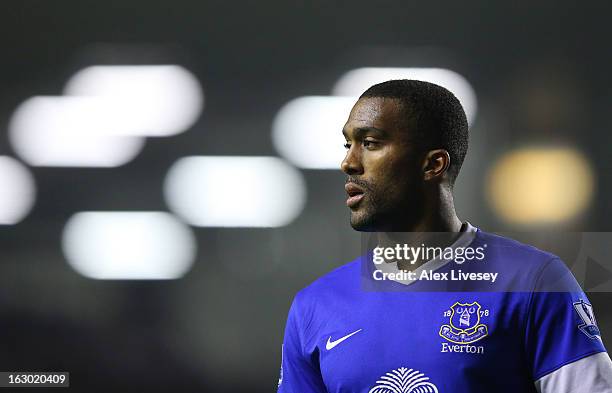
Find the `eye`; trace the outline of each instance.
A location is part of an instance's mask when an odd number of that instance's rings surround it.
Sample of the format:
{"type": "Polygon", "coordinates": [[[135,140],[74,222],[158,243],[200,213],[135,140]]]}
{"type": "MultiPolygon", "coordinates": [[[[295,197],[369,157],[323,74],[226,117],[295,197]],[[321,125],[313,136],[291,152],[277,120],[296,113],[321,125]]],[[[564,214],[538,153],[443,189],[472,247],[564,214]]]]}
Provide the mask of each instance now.
{"type": "Polygon", "coordinates": [[[377,142],[372,140],[364,139],[363,142],[363,146],[366,148],[374,148],[377,143],[377,142]]]}
{"type": "Polygon", "coordinates": [[[345,149],[348,149],[346,150],[350,149],[351,145],[351,144],[347,142],[348,143],[346,143],[343,145],[345,149]]]}

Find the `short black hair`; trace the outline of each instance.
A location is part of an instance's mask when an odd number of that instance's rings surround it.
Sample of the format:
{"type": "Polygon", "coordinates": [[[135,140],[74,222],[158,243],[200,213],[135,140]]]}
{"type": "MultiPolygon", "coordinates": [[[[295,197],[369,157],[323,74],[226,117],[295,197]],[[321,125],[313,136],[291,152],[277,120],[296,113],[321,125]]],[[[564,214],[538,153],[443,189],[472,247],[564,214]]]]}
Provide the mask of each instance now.
{"type": "Polygon", "coordinates": [[[448,172],[451,186],[458,175],[468,149],[468,125],[466,115],[458,99],[447,89],[432,83],[416,80],[402,79],[404,80],[391,80],[371,86],[359,98],[392,98],[400,101],[409,123],[414,126],[415,136],[425,143],[424,148],[431,149],[441,148],[448,151],[451,161],[448,172]]]}

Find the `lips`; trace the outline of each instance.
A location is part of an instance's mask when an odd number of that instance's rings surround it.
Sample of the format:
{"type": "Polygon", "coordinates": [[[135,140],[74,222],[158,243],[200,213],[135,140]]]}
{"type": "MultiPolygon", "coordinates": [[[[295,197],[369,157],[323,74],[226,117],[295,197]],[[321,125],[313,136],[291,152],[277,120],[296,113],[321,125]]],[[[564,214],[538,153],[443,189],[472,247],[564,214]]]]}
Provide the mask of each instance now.
{"type": "Polygon", "coordinates": [[[346,205],[350,208],[355,208],[364,197],[364,193],[363,189],[354,183],[346,183],[345,188],[348,195],[348,199],[346,201],[346,205]]]}

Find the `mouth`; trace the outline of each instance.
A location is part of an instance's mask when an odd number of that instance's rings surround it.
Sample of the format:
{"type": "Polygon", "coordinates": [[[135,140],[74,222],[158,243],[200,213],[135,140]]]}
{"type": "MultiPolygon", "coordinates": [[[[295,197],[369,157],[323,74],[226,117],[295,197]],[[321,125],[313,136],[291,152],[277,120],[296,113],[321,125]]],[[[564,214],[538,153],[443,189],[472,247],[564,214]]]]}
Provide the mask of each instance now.
{"type": "Polygon", "coordinates": [[[346,201],[346,205],[350,208],[354,208],[360,203],[364,196],[364,192],[362,188],[358,186],[354,183],[346,183],[345,187],[348,197],[346,201]]]}

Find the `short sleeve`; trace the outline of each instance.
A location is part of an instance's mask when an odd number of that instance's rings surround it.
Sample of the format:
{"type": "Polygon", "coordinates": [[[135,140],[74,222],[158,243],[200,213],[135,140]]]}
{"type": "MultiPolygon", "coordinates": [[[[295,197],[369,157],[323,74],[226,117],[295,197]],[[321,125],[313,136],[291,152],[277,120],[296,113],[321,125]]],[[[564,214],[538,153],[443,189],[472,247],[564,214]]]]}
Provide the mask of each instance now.
{"type": "Polygon", "coordinates": [[[303,312],[300,308],[296,297],[292,303],[287,320],[282,348],[282,357],[280,375],[278,383],[278,393],[326,393],[327,391],[323,382],[318,364],[318,360],[312,355],[306,355],[303,348],[303,342],[304,332],[301,322],[304,318],[303,312]]]}
{"type": "Polygon", "coordinates": [[[528,306],[525,339],[525,350],[530,363],[533,379],[535,381],[565,366],[594,354],[606,351],[597,325],[591,303],[576,281],[572,274],[561,260],[555,258],[548,262],[542,271],[537,281],[528,306]]]}

